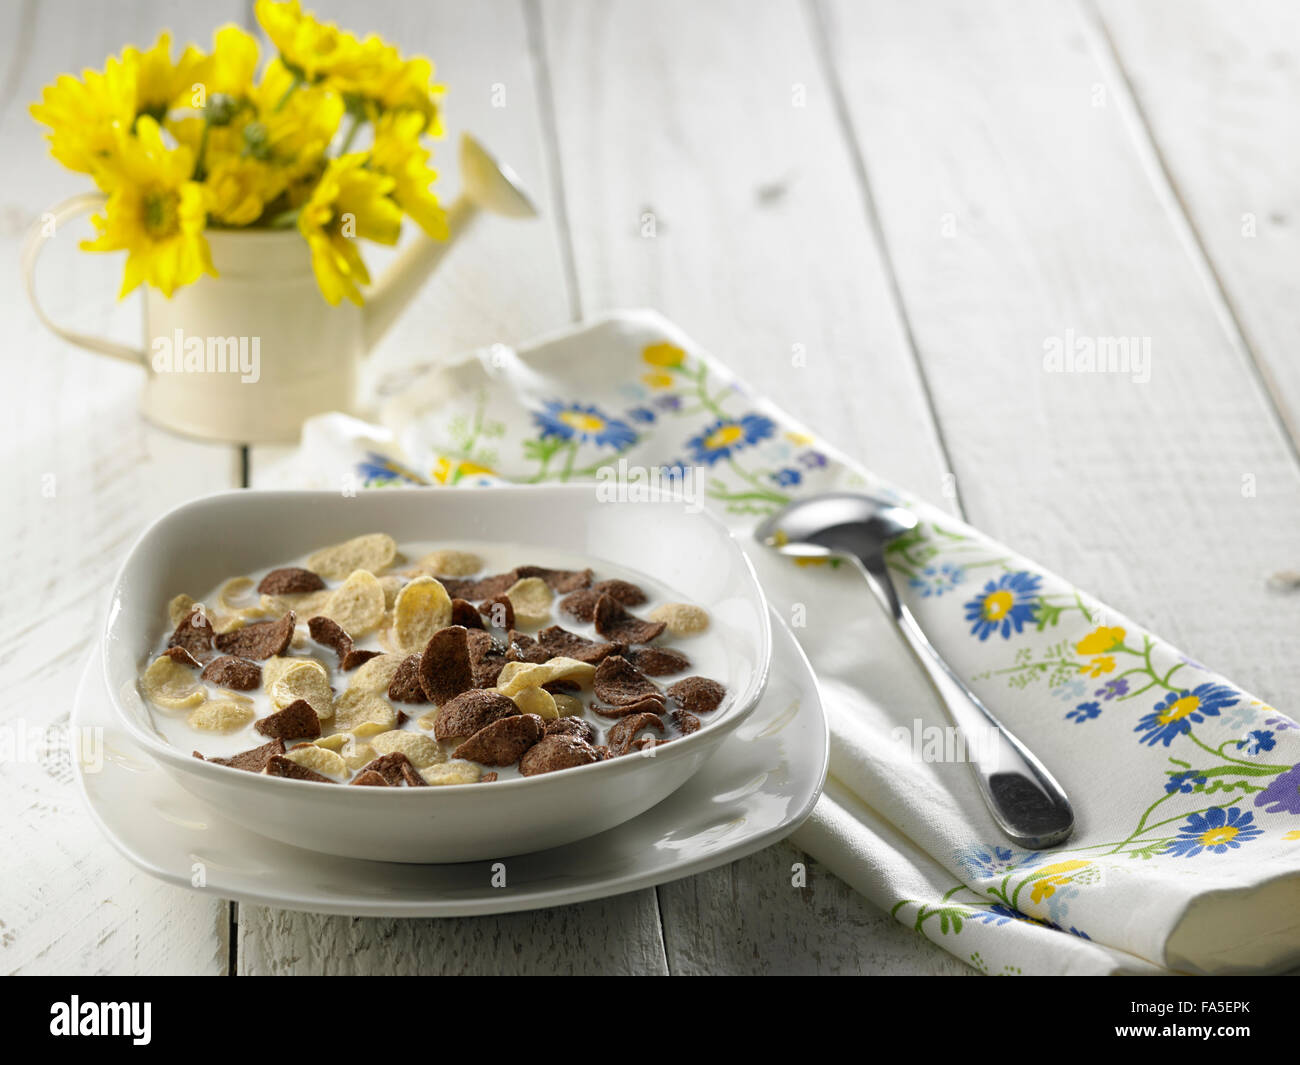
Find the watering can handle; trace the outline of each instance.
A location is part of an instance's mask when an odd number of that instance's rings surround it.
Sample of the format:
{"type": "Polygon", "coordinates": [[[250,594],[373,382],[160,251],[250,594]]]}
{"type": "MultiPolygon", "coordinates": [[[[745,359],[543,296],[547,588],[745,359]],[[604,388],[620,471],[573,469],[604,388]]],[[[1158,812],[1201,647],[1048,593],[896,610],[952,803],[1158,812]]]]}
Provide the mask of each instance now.
{"type": "Polygon", "coordinates": [[[68,199],[44,212],[30,229],[23,248],[21,263],[28,298],[38,318],[45,327],[62,339],[93,352],[114,357],[138,366],[145,362],[143,351],[107,339],[77,332],[63,327],[49,317],[38,300],[35,281],[36,264],[48,240],[55,235],[65,222],[83,214],[87,214],[103,206],[106,198],[98,193],[88,193],[68,199]]]}

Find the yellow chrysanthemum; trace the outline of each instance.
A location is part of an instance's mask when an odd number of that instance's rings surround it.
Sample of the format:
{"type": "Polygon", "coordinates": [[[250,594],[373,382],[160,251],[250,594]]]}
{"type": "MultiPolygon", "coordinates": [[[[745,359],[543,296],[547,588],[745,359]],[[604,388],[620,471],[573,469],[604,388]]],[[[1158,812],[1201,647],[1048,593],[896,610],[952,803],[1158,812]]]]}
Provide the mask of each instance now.
{"type": "Polygon", "coordinates": [[[249,138],[248,150],[286,164],[303,158],[322,155],[336,134],[345,111],[345,105],[337,94],[323,88],[305,87],[292,91],[294,76],[284,64],[277,60],[269,64],[253,94],[257,110],[260,141],[249,138]]]}
{"type": "Polygon", "coordinates": [[[680,367],[685,362],[685,352],[679,347],[667,342],[662,342],[646,346],[641,357],[647,364],[666,368],[680,367]]]}
{"type": "Polygon", "coordinates": [[[228,24],[218,29],[214,35],[213,51],[199,66],[196,80],[203,85],[208,99],[220,95],[239,100],[251,94],[259,56],[257,40],[235,24],[228,24]]]}
{"type": "Polygon", "coordinates": [[[138,118],[135,136],[123,135],[111,161],[112,189],[103,214],[92,219],[100,235],[81,246],[90,251],[128,251],[121,296],[125,296],[142,282],[150,283],[169,297],[177,287],[196,281],[204,272],[215,274],[203,230],[206,217],[204,189],[191,179],[194,161],[192,152],[184,146],[171,150],[163,143],[160,126],[149,116],[138,118]]]}
{"type": "Polygon", "coordinates": [[[152,48],[144,52],[132,46],[123,50],[122,62],[134,75],[136,96],[135,109],[137,115],[148,115],[161,121],[169,109],[179,101],[188,103],[188,97],[197,82],[204,57],[196,48],[188,45],[177,62],[171,60],[171,36],[165,30],[152,48]]]}
{"type": "Polygon", "coordinates": [[[335,65],[329,76],[329,84],[339,92],[369,104],[367,111],[373,118],[392,111],[417,114],[421,117],[420,130],[435,136],[441,135],[439,103],[444,87],[433,82],[434,67],[431,61],[421,56],[404,59],[395,47],[372,35],[361,42],[335,65]]]}
{"type": "Polygon", "coordinates": [[[436,179],[437,173],[428,166],[429,152],[419,141],[424,119],[416,112],[391,112],[382,116],[376,125],[370,165],[394,180],[392,199],[433,239],[447,239],[446,216],[430,186],[436,179]]]}
{"type": "Polygon", "coordinates": [[[298,227],[311,248],[313,269],[323,295],[330,304],[336,305],[345,297],[359,305],[363,302],[360,286],[371,282],[357,245],[357,237],[392,245],[400,234],[401,211],[389,197],[393,187],[393,179],[365,168],[367,156],[362,153],[353,153],[330,161],[319,182],[299,214],[298,227]]]}
{"type": "Polygon", "coordinates": [[[93,175],[101,186],[107,188],[102,172],[104,165],[116,149],[120,135],[129,130],[135,117],[135,73],[118,59],[109,59],[103,72],[84,70],[80,80],[71,75],[63,75],[43,91],[41,101],[30,106],[31,116],[51,129],[48,137],[52,156],[70,169],[93,175]]]}
{"type": "Polygon", "coordinates": [[[335,24],[318,21],[313,13],[303,11],[298,0],[279,2],[272,0],[257,0],[255,11],[257,19],[289,68],[311,84],[320,81],[355,55],[360,43],[352,35],[340,30],[335,24]]]}
{"type": "Polygon", "coordinates": [[[286,171],[249,157],[230,156],[217,161],[209,168],[203,184],[208,196],[208,211],[218,221],[229,226],[247,226],[256,221],[262,214],[267,204],[271,203],[288,185],[288,176],[286,171]]]}
{"type": "Polygon", "coordinates": [[[1127,631],[1121,627],[1100,626],[1076,644],[1076,649],[1079,654],[1084,655],[1104,654],[1120,647],[1123,643],[1127,631]]]}

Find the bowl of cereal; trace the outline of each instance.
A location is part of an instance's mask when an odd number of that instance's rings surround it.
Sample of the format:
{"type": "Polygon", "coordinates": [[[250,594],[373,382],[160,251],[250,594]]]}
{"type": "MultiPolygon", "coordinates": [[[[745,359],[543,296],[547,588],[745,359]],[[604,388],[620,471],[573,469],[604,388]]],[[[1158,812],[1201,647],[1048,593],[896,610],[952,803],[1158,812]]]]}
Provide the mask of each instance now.
{"type": "Polygon", "coordinates": [[[683,784],[754,709],[766,685],[771,639],[766,603],[750,563],[724,525],[678,498],[610,502],[591,485],[384,490],[358,494],[298,491],[236,491],[209,496],[173,509],[145,531],[130,551],[113,587],[103,644],[103,667],[118,717],[136,740],[182,785],[222,816],[285,844],[346,857],[399,862],[449,862],[491,859],[554,847],[613,828],[659,802],[683,784]]]}

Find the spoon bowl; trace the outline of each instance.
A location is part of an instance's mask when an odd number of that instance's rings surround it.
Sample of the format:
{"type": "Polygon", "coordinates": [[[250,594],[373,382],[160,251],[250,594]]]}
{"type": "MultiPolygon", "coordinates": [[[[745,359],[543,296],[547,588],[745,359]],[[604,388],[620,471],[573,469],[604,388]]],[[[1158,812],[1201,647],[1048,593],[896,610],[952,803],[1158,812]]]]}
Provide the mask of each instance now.
{"type": "Polygon", "coordinates": [[[885,607],[943,703],[952,721],[963,732],[979,791],[1000,829],[1016,843],[1032,849],[1051,847],[1067,840],[1074,829],[1074,814],[1064,790],[1039,760],[1004,726],[946,662],[926,636],[911,610],[899,598],[885,561],[889,543],[917,529],[918,519],[911,511],[885,498],[862,493],[840,492],[811,496],[791,503],[762,522],[754,533],[757,540],[784,554],[799,557],[846,556],[862,572],[878,601],[885,607]]]}

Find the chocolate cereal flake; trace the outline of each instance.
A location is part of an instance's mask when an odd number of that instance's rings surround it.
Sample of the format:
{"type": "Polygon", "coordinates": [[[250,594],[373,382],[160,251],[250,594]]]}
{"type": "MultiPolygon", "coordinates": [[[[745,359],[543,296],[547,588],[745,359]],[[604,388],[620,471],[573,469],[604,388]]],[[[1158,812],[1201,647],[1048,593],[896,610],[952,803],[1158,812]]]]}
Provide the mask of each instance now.
{"type": "Polygon", "coordinates": [[[388,783],[381,774],[372,770],[361,773],[350,782],[350,786],[388,786],[388,783]]]}
{"type": "Polygon", "coordinates": [[[374,759],[361,767],[361,773],[374,772],[380,775],[389,787],[400,787],[405,781],[404,767],[410,766],[409,758],[403,753],[399,752],[392,752],[374,759]]]}
{"type": "Polygon", "coordinates": [[[388,698],[394,702],[413,704],[427,703],[428,699],[423,690],[420,679],[420,666],[423,657],[419,654],[412,654],[403,660],[394,674],[388,689],[388,698]]]}
{"type": "Polygon", "coordinates": [[[655,647],[643,647],[631,650],[625,656],[634,666],[649,676],[663,676],[682,672],[691,668],[691,663],[687,656],[674,649],[655,647]]]}
{"type": "Polygon", "coordinates": [[[519,773],[526,777],[594,763],[600,758],[591,745],[576,737],[567,735],[551,735],[544,738],[524,754],[519,763],[519,773]]]}
{"type": "Polygon", "coordinates": [[[286,567],[273,570],[266,575],[257,586],[257,591],[263,594],[276,596],[312,592],[325,588],[325,583],[319,575],[310,570],[297,567],[286,567]]]}
{"type": "Polygon", "coordinates": [[[557,594],[567,594],[589,586],[593,576],[592,570],[588,569],[578,571],[550,569],[536,566],[520,566],[514,572],[518,580],[533,577],[540,578],[557,594]]]}
{"type": "Polygon", "coordinates": [[[484,689],[472,689],[453,698],[440,708],[434,723],[434,736],[440,740],[472,736],[480,730],[495,721],[518,714],[518,709],[512,700],[497,692],[484,689]]]}
{"type": "Polygon", "coordinates": [[[215,757],[207,760],[213,763],[260,774],[265,768],[270,758],[283,755],[285,751],[285,742],[278,738],[261,746],[227,757],[215,757]]]}
{"type": "Polygon", "coordinates": [[[163,655],[171,659],[178,664],[191,668],[202,669],[202,664],[187,650],[183,647],[179,646],[172,646],[163,651],[163,655]]]}
{"type": "Polygon", "coordinates": [[[467,635],[467,645],[471,663],[475,688],[493,688],[506,661],[506,649],[489,633],[483,630],[468,630],[467,635]]]}
{"type": "Polygon", "coordinates": [[[216,647],[224,653],[248,659],[263,660],[283,653],[293,637],[296,621],[294,612],[290,611],[278,620],[257,622],[229,632],[217,635],[215,639],[216,647]]]}
{"type": "Polygon", "coordinates": [[[664,622],[649,622],[629,614],[617,600],[606,594],[597,601],[594,613],[594,620],[597,633],[606,639],[629,644],[646,644],[658,637],[666,627],[664,622]]]}
{"type": "Polygon", "coordinates": [[[196,606],[178,624],[168,642],[168,648],[178,647],[183,649],[196,660],[201,661],[210,656],[214,642],[214,633],[210,620],[202,609],[196,606]]]}
{"type": "Polygon", "coordinates": [[[422,655],[419,670],[419,680],[426,697],[432,702],[440,706],[474,686],[474,676],[468,649],[467,629],[462,626],[450,626],[433,633],[422,655]]]}
{"type": "Polygon", "coordinates": [[[602,717],[616,719],[640,713],[647,713],[662,714],[666,707],[662,695],[649,695],[641,698],[632,703],[621,706],[603,706],[596,703],[589,703],[591,710],[602,717]]]}
{"type": "Polygon", "coordinates": [[[263,735],[281,740],[300,739],[313,740],[321,735],[320,721],[314,709],[305,700],[297,699],[280,711],[254,722],[255,730],[263,735]]]}
{"type": "Polygon", "coordinates": [[[699,718],[686,710],[675,709],[670,712],[670,718],[683,735],[689,735],[699,730],[701,723],[699,718]]]}
{"type": "Polygon", "coordinates": [[[547,662],[551,656],[533,637],[512,629],[508,633],[509,647],[506,653],[506,661],[518,661],[536,664],[547,662]]]}
{"type": "Polygon", "coordinates": [[[204,668],[201,674],[202,679],[219,686],[239,691],[251,691],[261,686],[262,668],[255,663],[230,655],[224,655],[213,660],[204,668]]]}
{"type": "Polygon", "coordinates": [[[452,758],[464,759],[490,766],[506,766],[516,764],[526,751],[540,741],[544,734],[544,723],[540,716],[532,714],[515,715],[498,719],[475,733],[452,752],[452,758]]]}
{"type": "Polygon", "coordinates": [[[625,606],[636,606],[644,604],[647,600],[645,592],[636,584],[621,579],[610,579],[593,584],[590,589],[598,595],[607,594],[625,606]]]}
{"type": "Polygon", "coordinates": [[[590,723],[579,717],[560,717],[545,722],[545,735],[569,735],[589,743],[594,744],[596,737],[596,731],[590,723]]]}
{"type": "Polygon", "coordinates": [[[496,629],[512,630],[516,620],[514,606],[511,600],[505,595],[499,595],[486,600],[478,605],[477,610],[480,615],[487,618],[490,624],[496,629]]]}
{"type": "Polygon", "coordinates": [[[383,652],[375,650],[350,650],[343,657],[339,667],[343,672],[351,671],[368,661],[383,654],[383,652]]]}
{"type": "Polygon", "coordinates": [[[327,777],[282,756],[274,755],[267,760],[265,771],[267,775],[299,780],[325,783],[329,784],[336,783],[327,777]]]}
{"type": "Polygon", "coordinates": [[[643,713],[623,718],[609,729],[607,739],[612,754],[616,757],[624,755],[631,750],[633,741],[641,730],[652,727],[662,734],[665,730],[664,724],[657,714],[643,713]]]}
{"type": "Polygon", "coordinates": [[[464,599],[469,601],[494,598],[505,593],[518,579],[515,571],[479,578],[450,578],[439,579],[450,597],[464,599]]]}
{"type": "Polygon", "coordinates": [[[667,689],[668,696],[673,699],[684,709],[695,714],[711,712],[719,706],[726,693],[725,687],[716,681],[700,676],[691,676],[677,682],[667,689]]]}
{"type": "Polygon", "coordinates": [[[614,706],[627,706],[647,697],[662,696],[658,686],[621,656],[615,655],[606,658],[597,666],[593,680],[593,689],[598,699],[614,706]]]}
{"type": "Polygon", "coordinates": [[[602,594],[593,588],[587,588],[573,592],[563,597],[559,602],[558,606],[561,611],[581,621],[590,622],[594,620],[596,605],[602,594]]]}
{"type": "Polygon", "coordinates": [[[451,624],[461,626],[467,629],[484,629],[483,622],[478,608],[465,599],[456,598],[451,601],[451,624]]]}
{"type": "Polygon", "coordinates": [[[333,619],[323,616],[314,616],[308,620],[309,632],[313,640],[334,650],[341,662],[353,648],[353,641],[350,635],[333,619]]]}
{"type": "Polygon", "coordinates": [[[537,633],[537,641],[550,657],[566,657],[590,664],[596,664],[609,656],[623,653],[625,649],[623,645],[615,642],[597,642],[568,631],[559,626],[551,626],[537,633]]]}

